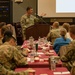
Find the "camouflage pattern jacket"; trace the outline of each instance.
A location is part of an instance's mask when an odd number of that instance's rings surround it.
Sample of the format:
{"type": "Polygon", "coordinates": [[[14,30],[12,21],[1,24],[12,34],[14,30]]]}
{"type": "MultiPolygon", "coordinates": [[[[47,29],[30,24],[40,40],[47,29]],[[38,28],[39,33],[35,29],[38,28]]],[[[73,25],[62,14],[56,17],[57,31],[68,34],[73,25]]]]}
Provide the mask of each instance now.
{"type": "Polygon", "coordinates": [[[66,46],[67,48],[66,47],[67,51],[64,56],[61,57],[61,59],[63,63],[63,65],[67,67],[69,71],[70,69],[71,71],[72,66],[73,68],[73,64],[75,61],[75,40],[73,40],[70,44],[66,46]]]}
{"type": "Polygon", "coordinates": [[[36,16],[30,15],[28,18],[27,14],[24,14],[21,18],[21,24],[23,37],[25,37],[25,32],[26,28],[30,27],[30,26],[34,25],[34,23],[38,21],[38,18],[34,17],[36,16]]]}
{"type": "Polygon", "coordinates": [[[12,70],[14,70],[16,68],[16,66],[19,66],[19,65],[26,65],[27,64],[27,60],[26,57],[25,57],[21,54],[22,53],[17,50],[17,48],[14,47],[14,46],[11,46],[11,45],[10,46],[8,42],[5,42],[3,45],[0,46],[0,75],[26,75],[26,74],[24,74],[24,73],[26,73],[26,72],[19,72],[18,74],[17,72],[14,72],[12,70]],[[23,73],[23,74],[22,74],[23,73]]]}
{"type": "Polygon", "coordinates": [[[60,29],[58,28],[56,29],[54,29],[50,30],[50,31],[47,36],[48,41],[51,41],[53,45],[55,40],[55,39],[60,37],[60,29]]]}

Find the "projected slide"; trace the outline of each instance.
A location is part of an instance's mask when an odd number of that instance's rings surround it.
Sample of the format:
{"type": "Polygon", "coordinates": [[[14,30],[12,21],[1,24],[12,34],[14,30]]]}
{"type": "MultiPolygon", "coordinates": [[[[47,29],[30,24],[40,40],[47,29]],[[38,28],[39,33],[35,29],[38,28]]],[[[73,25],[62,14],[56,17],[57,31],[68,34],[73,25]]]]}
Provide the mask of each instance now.
{"type": "Polygon", "coordinates": [[[75,0],[56,0],[56,13],[75,13],[75,0]]]}

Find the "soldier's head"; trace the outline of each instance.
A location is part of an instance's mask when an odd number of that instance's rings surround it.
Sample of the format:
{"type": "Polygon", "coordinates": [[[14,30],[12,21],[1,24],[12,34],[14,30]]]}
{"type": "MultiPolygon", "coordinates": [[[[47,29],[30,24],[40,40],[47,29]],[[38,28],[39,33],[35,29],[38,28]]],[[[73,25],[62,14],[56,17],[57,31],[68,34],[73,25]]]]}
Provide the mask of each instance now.
{"type": "Polygon", "coordinates": [[[16,39],[12,36],[12,32],[8,30],[8,31],[5,32],[4,37],[2,41],[3,43],[7,42],[11,45],[14,46],[16,45],[16,39]]]}
{"type": "Polygon", "coordinates": [[[31,7],[27,7],[26,10],[28,15],[31,15],[33,12],[33,8],[31,7]]]}
{"type": "Polygon", "coordinates": [[[70,28],[70,35],[72,39],[75,39],[75,25],[71,25],[70,28]]]}
{"type": "Polygon", "coordinates": [[[68,31],[64,28],[61,28],[60,30],[60,34],[61,36],[65,36],[67,32],[68,31]]]}
{"type": "Polygon", "coordinates": [[[55,28],[59,28],[59,22],[55,21],[52,26],[53,30],[55,28]]]}
{"type": "Polygon", "coordinates": [[[62,27],[63,25],[63,29],[64,27],[67,31],[68,32],[69,32],[70,24],[68,23],[63,23],[62,27]]]}

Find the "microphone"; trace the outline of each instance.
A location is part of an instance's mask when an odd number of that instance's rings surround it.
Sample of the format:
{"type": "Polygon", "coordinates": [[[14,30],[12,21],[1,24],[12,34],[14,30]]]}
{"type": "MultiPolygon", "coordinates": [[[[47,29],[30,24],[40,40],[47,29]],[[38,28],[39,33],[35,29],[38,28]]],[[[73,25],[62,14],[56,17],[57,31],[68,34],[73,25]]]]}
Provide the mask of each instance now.
{"type": "Polygon", "coordinates": [[[43,16],[44,16],[46,15],[39,16],[39,15],[35,13],[36,17],[42,22],[48,25],[51,25],[47,23],[43,18],[43,16]]]}
{"type": "Polygon", "coordinates": [[[41,18],[43,17],[36,14],[36,17],[41,18]]]}
{"type": "Polygon", "coordinates": [[[35,13],[35,15],[38,19],[39,18],[43,16],[39,16],[39,15],[35,13]]]}

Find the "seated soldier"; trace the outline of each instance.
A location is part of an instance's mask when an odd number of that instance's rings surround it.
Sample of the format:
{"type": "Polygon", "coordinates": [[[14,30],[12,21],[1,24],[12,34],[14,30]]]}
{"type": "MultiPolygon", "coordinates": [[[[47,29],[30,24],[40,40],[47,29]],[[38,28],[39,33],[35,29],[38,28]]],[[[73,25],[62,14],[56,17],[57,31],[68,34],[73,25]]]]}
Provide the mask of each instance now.
{"type": "Polygon", "coordinates": [[[53,47],[56,53],[58,54],[59,51],[61,46],[67,45],[72,41],[68,38],[66,38],[66,34],[67,32],[65,28],[61,28],[60,31],[60,33],[61,37],[56,39],[54,42],[54,43],[53,47]]]}
{"type": "Polygon", "coordinates": [[[47,36],[47,40],[52,42],[53,45],[55,40],[55,39],[60,37],[60,31],[59,26],[59,22],[56,21],[53,23],[52,30],[51,29],[47,36]]]}
{"type": "Polygon", "coordinates": [[[72,41],[73,40],[70,36],[69,32],[70,24],[68,23],[63,23],[62,27],[66,29],[67,31],[66,37],[70,39],[72,41]]]}
{"type": "Polygon", "coordinates": [[[16,45],[16,41],[14,37],[13,37],[11,33],[6,33],[4,34],[3,43],[0,47],[0,75],[27,75],[29,71],[28,70],[21,72],[14,72],[13,70],[18,66],[26,65],[27,63],[27,58],[22,55],[20,51],[18,51],[18,49],[14,46],[16,45]]]}
{"type": "Polygon", "coordinates": [[[61,60],[63,62],[63,66],[67,67],[69,71],[72,69],[72,73],[74,73],[74,74],[71,75],[75,75],[75,72],[74,72],[75,71],[75,65],[73,64],[75,62],[75,25],[72,25],[70,26],[70,35],[73,40],[69,45],[68,44],[66,49],[69,50],[65,53],[65,55],[61,57],[61,60]],[[73,67],[73,70],[72,67],[73,67]],[[74,66],[74,67],[73,66],[74,66]]]}

